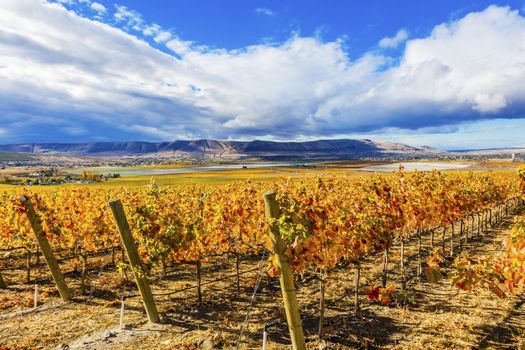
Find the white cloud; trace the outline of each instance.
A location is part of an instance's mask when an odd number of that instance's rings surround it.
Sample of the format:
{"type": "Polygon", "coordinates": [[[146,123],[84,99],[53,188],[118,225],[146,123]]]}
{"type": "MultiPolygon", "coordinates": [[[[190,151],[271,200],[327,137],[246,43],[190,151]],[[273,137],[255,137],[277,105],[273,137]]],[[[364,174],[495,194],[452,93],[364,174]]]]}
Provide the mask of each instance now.
{"type": "Polygon", "coordinates": [[[394,37],[386,37],[380,40],[378,45],[382,48],[394,48],[398,47],[401,43],[405,42],[408,38],[408,31],[404,29],[402,29],[398,31],[394,37]]]}
{"type": "Polygon", "coordinates": [[[171,33],[167,31],[161,31],[154,37],[154,41],[158,43],[163,43],[169,41],[172,37],[171,33]]]}
{"type": "Polygon", "coordinates": [[[92,2],[90,6],[92,10],[96,11],[100,15],[101,15],[105,14],[107,10],[105,6],[97,2],[92,2]]]}
{"type": "Polygon", "coordinates": [[[152,36],[156,35],[160,32],[161,28],[159,25],[155,24],[153,24],[145,27],[142,32],[144,36],[152,36]]]}
{"type": "Polygon", "coordinates": [[[146,23],[138,13],[121,6],[116,8],[115,19],[123,28],[138,28],[136,33],[155,40],[177,54],[173,56],[151,47],[147,42],[110,25],[77,16],[60,5],[33,0],[0,1],[0,10],[4,15],[0,25],[0,55],[3,67],[0,72],[0,121],[12,140],[60,135],[43,132],[51,125],[70,132],[88,130],[90,135],[108,139],[165,139],[204,137],[227,138],[248,138],[263,136],[279,139],[322,137],[377,130],[438,128],[471,120],[507,117],[525,117],[525,20],[517,11],[493,6],[455,21],[436,26],[428,37],[408,40],[400,59],[372,51],[350,61],[344,49],[344,41],[324,42],[320,39],[296,36],[281,44],[259,44],[236,50],[210,49],[182,39],[157,25],[146,23]],[[89,37],[89,46],[83,41],[89,37]]]}
{"type": "Polygon", "coordinates": [[[276,13],[272,10],[268,8],[266,8],[260,7],[262,8],[257,8],[255,11],[256,13],[268,16],[274,16],[275,14],[276,13]]]}
{"type": "Polygon", "coordinates": [[[183,55],[187,53],[191,52],[191,50],[192,42],[188,41],[184,41],[177,38],[169,41],[166,43],[166,47],[167,47],[174,52],[180,55],[183,55]]]}
{"type": "Polygon", "coordinates": [[[115,20],[118,22],[123,22],[126,27],[136,30],[140,30],[144,26],[144,22],[140,14],[135,11],[131,10],[124,6],[116,5],[117,10],[114,15],[115,20]]]}
{"type": "Polygon", "coordinates": [[[496,112],[502,109],[507,106],[507,102],[505,98],[502,94],[495,94],[491,95],[479,93],[474,98],[475,104],[472,109],[482,112],[496,112]]]}

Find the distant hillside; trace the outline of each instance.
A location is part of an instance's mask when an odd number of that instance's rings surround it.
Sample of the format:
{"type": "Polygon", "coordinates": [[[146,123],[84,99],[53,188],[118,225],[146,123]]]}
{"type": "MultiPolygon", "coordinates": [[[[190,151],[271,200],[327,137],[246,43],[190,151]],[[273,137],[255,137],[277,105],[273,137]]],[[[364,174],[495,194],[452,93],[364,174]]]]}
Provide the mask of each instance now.
{"type": "Polygon", "coordinates": [[[256,140],[252,141],[221,141],[204,139],[191,141],[155,142],[105,142],[83,143],[35,143],[0,145],[0,152],[17,152],[38,154],[53,153],[86,156],[168,156],[176,158],[211,159],[240,159],[244,158],[279,159],[348,159],[364,157],[384,157],[400,155],[411,156],[425,156],[439,154],[443,152],[427,147],[419,148],[397,143],[382,142],[365,139],[361,140],[342,139],[338,140],[323,140],[304,142],[277,142],[256,140]]]}
{"type": "Polygon", "coordinates": [[[0,161],[26,161],[33,160],[34,158],[24,153],[4,152],[0,152],[0,161]]]}

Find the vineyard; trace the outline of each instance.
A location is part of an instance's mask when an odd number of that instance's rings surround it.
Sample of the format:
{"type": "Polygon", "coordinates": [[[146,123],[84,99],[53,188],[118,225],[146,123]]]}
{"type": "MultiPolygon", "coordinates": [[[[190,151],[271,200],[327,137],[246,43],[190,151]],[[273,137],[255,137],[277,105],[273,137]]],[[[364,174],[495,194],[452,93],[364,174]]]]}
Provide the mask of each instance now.
{"type": "MultiPolygon", "coordinates": [[[[392,346],[404,339],[389,339],[389,333],[404,334],[390,319],[398,319],[400,314],[421,308],[425,293],[437,290],[472,295],[472,290],[486,298],[483,302],[503,305],[500,299],[520,293],[525,283],[525,217],[511,222],[524,211],[525,174],[504,172],[405,172],[402,168],[391,175],[375,175],[367,177],[322,176],[280,180],[267,183],[244,182],[216,185],[157,186],[154,182],[142,188],[119,188],[61,187],[49,192],[15,188],[0,193],[0,321],[0,348],[36,348],[74,344],[87,349],[94,340],[86,336],[109,329],[118,329],[118,333],[101,337],[107,344],[112,342],[117,348],[154,338],[158,348],[261,348],[263,333],[269,349],[294,347],[300,349],[305,338],[307,347],[348,348],[392,346]],[[15,330],[21,319],[47,317],[48,326],[61,314],[73,325],[69,331],[67,321],[54,331],[44,328],[15,330]],[[148,329],[132,339],[123,334],[134,329],[148,329]],[[482,250],[499,244],[503,240],[498,255],[482,250]],[[163,333],[181,333],[175,338],[163,338],[163,333]],[[124,240],[128,229],[130,241],[124,240]]],[[[436,345],[426,338],[421,346],[436,345]]],[[[468,343],[453,346],[469,348],[468,343]]]]}

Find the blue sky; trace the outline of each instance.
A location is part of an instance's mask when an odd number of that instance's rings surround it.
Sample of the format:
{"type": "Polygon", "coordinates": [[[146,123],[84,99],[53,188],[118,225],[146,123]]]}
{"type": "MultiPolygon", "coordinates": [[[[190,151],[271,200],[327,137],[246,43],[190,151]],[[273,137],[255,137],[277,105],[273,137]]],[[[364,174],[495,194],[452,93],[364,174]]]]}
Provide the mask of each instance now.
{"type": "Polygon", "coordinates": [[[194,139],[199,138],[235,139],[306,140],[324,138],[368,138],[431,146],[446,149],[525,146],[525,35],[525,1],[313,1],[255,0],[251,1],[77,0],[9,0],[0,3],[0,129],[0,143],[194,139]]]}

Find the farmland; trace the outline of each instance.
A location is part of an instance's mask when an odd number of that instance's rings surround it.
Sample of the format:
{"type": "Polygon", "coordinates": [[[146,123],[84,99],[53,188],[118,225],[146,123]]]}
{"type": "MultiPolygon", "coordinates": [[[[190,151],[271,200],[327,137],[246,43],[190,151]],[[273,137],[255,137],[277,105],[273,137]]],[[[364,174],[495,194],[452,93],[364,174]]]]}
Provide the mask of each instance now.
{"type": "Polygon", "coordinates": [[[328,174],[301,174],[279,179],[252,176],[249,180],[220,183],[180,183],[174,186],[154,182],[140,187],[142,180],[132,180],[132,185],[53,186],[29,189],[12,186],[3,188],[1,237],[3,249],[0,271],[6,286],[1,295],[1,345],[10,348],[52,347],[62,345],[83,348],[116,347],[124,348],[138,344],[154,344],[163,348],[255,348],[260,346],[263,328],[268,325],[270,349],[287,348],[291,342],[278,281],[282,265],[275,257],[269,229],[276,225],[286,247],[284,253],[293,273],[301,319],[308,346],[324,346],[328,348],[437,346],[467,348],[504,340],[511,334],[519,333],[513,342],[520,342],[521,323],[510,330],[501,325],[492,339],[481,332],[493,325],[486,322],[515,316],[520,307],[508,314],[519,300],[512,297],[502,300],[489,288],[478,287],[476,294],[461,292],[447,280],[458,270],[452,264],[455,258],[504,253],[501,245],[515,216],[524,211],[519,197],[519,179],[515,171],[479,172],[399,172],[382,175],[339,174],[335,166],[328,174]],[[115,197],[122,201],[140,256],[140,274],[150,282],[162,324],[149,323],[132,277],[136,270],[130,268],[107,202],[115,197]],[[38,252],[26,207],[18,199],[24,195],[30,198],[63,273],[71,297],[59,295],[42,256],[38,252]],[[265,215],[263,193],[268,190],[275,191],[282,215],[276,224],[265,215]],[[123,303],[125,310],[123,321],[129,329],[119,330],[119,313],[123,303]],[[21,321],[26,326],[13,333],[21,321]]]}

